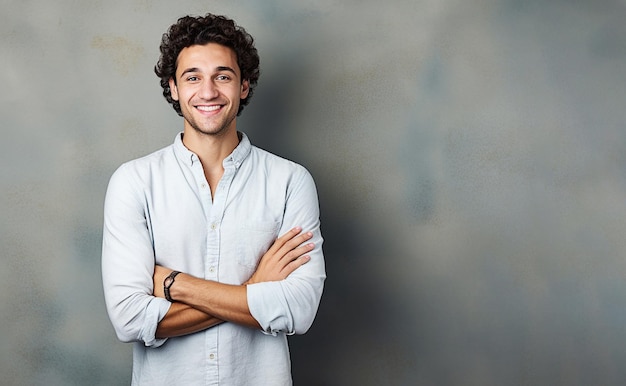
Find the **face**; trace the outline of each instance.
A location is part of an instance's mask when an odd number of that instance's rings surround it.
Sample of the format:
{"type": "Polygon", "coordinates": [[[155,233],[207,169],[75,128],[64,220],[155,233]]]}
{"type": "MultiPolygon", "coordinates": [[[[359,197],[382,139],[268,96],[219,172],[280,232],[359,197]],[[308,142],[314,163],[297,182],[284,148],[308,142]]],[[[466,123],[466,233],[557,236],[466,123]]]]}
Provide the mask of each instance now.
{"type": "Polygon", "coordinates": [[[176,79],[170,79],[170,86],[172,98],[179,101],[185,124],[185,134],[193,131],[198,134],[217,136],[231,131],[235,131],[237,113],[241,99],[246,99],[250,87],[248,81],[241,81],[241,76],[235,52],[231,48],[214,43],[209,43],[205,45],[196,45],[184,48],[179,54],[177,62],[176,79]]]}

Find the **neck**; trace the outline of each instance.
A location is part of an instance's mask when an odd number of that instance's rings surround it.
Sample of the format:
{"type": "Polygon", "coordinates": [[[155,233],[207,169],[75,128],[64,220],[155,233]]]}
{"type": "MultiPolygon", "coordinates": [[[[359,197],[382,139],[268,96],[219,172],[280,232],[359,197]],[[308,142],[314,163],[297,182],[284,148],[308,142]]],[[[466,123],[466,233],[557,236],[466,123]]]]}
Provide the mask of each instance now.
{"type": "Polygon", "coordinates": [[[217,168],[222,168],[222,161],[236,148],[239,143],[239,137],[235,128],[230,129],[222,133],[214,135],[201,133],[192,128],[185,127],[183,135],[183,143],[187,148],[198,156],[205,170],[213,170],[217,168]]]}
{"type": "Polygon", "coordinates": [[[223,134],[213,135],[200,133],[194,129],[188,130],[186,127],[183,134],[183,143],[187,148],[198,156],[202,165],[206,180],[211,190],[211,196],[214,197],[217,186],[224,173],[223,161],[237,146],[239,142],[238,134],[234,127],[223,134]]]}

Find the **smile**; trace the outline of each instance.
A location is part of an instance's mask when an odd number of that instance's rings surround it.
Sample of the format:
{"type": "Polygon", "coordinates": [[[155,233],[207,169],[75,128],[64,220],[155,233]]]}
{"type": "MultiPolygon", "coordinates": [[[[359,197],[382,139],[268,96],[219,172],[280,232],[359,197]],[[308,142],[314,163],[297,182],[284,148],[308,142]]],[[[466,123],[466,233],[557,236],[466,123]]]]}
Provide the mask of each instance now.
{"type": "Polygon", "coordinates": [[[208,112],[212,112],[218,110],[223,106],[219,105],[215,105],[207,106],[203,105],[201,106],[196,106],[197,109],[201,111],[208,112]]]}

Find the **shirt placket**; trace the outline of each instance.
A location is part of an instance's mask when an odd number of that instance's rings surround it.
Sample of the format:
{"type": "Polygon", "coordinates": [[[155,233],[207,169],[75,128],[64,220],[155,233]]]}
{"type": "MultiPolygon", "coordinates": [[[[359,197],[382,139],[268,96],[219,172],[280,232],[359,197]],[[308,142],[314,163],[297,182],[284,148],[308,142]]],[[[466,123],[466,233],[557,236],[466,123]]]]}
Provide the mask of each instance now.
{"type": "MultiPolygon", "coordinates": [[[[220,253],[221,224],[224,214],[228,197],[228,193],[235,174],[235,169],[230,159],[224,161],[224,173],[216,188],[214,197],[211,197],[211,190],[205,178],[203,170],[201,170],[200,194],[207,222],[206,236],[206,245],[205,270],[204,275],[206,280],[220,281],[219,271],[220,253]]],[[[219,327],[207,329],[205,337],[207,372],[207,381],[212,384],[219,379],[219,362],[220,358],[219,347],[219,327]]]]}
{"type": "MultiPolygon", "coordinates": [[[[191,157],[191,169],[198,188],[198,195],[200,199],[206,222],[206,226],[204,230],[206,234],[206,240],[204,260],[204,279],[217,281],[217,273],[219,257],[219,233],[218,222],[215,221],[216,215],[216,209],[211,196],[211,188],[206,179],[202,165],[195,154],[191,157]]],[[[205,374],[206,384],[217,384],[219,372],[217,359],[218,351],[218,328],[210,328],[204,331],[205,347],[204,353],[205,357],[205,374]]]]}

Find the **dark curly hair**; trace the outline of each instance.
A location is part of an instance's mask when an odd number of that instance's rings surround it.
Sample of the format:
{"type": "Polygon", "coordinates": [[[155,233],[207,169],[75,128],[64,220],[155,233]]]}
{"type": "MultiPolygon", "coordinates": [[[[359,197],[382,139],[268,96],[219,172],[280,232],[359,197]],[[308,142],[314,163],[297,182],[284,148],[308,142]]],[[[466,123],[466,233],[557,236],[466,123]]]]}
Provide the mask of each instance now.
{"type": "Polygon", "coordinates": [[[241,81],[248,80],[249,84],[249,92],[246,99],[241,99],[237,115],[240,115],[245,105],[249,103],[260,74],[259,64],[260,60],[252,36],[230,19],[223,16],[208,14],[204,16],[187,16],[179,18],[162,37],[160,48],[161,55],[154,70],[160,81],[165,99],[173,106],[178,115],[182,116],[182,112],[178,101],[173,100],[168,80],[175,78],[178,55],[184,48],[194,45],[204,45],[210,43],[217,43],[229,47],[234,50],[241,73],[241,81]]]}

